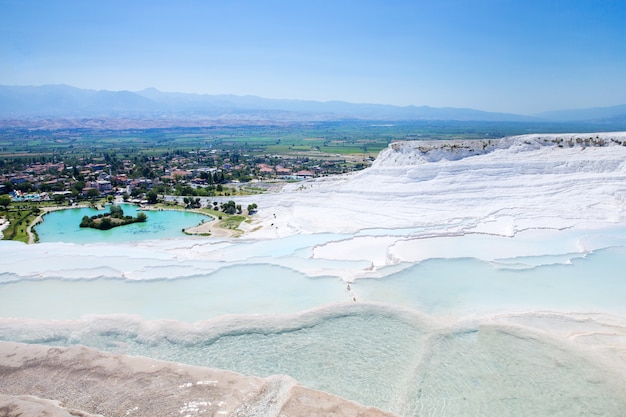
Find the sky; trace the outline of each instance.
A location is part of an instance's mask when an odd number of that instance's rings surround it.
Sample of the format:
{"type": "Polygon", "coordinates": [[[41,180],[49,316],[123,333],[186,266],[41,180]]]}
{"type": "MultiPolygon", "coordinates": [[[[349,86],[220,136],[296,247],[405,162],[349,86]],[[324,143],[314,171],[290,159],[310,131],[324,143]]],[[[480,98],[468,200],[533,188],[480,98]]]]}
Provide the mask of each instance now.
{"type": "Polygon", "coordinates": [[[626,1],[617,0],[261,0],[0,0],[0,85],[68,84],[79,88],[136,91],[150,87],[169,92],[250,95],[277,98],[444,107],[458,107],[529,115],[552,110],[598,107],[626,104],[626,1]]]}

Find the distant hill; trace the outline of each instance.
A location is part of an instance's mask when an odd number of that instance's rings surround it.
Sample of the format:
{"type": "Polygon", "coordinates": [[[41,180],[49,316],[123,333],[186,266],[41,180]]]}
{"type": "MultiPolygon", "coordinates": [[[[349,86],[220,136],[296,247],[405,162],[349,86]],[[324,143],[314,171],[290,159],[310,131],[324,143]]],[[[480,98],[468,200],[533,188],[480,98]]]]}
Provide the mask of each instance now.
{"type": "Polygon", "coordinates": [[[615,123],[626,121],[626,105],[616,105],[618,106],[588,108],[584,109],[565,110],[546,112],[535,115],[540,118],[553,121],[570,122],[582,122],[615,123]]]}
{"type": "Polygon", "coordinates": [[[0,115],[23,116],[77,116],[123,112],[143,112],[154,111],[158,108],[153,101],[132,92],[122,91],[117,92],[88,90],[62,85],[48,85],[39,87],[25,86],[0,86],[0,115]]]}
{"type": "Polygon", "coordinates": [[[470,109],[449,107],[437,108],[426,106],[398,106],[374,104],[357,104],[339,101],[320,102],[316,101],[268,99],[254,96],[216,95],[208,95],[161,92],[155,89],[147,89],[135,92],[125,91],[86,90],[64,85],[48,85],[44,86],[0,86],[0,118],[44,117],[65,117],[148,116],[152,117],[156,115],[194,118],[201,117],[234,119],[319,120],[338,120],[353,119],[376,120],[444,120],[467,121],[526,121],[537,120],[530,117],[513,114],[488,112],[470,109]]]}
{"type": "Polygon", "coordinates": [[[77,120],[81,118],[101,118],[151,119],[154,126],[156,120],[169,121],[165,124],[191,125],[209,120],[234,122],[255,121],[324,121],[347,120],[413,121],[424,120],[493,122],[542,122],[585,123],[607,125],[623,125],[626,121],[626,105],[596,108],[543,112],[532,117],[514,114],[490,112],[464,108],[417,106],[399,106],[375,104],[359,104],[340,101],[323,102],[302,100],[270,99],[253,96],[191,94],[160,91],[152,88],[134,92],[126,91],[89,90],[63,85],[47,85],[43,86],[0,86],[0,119],[27,119],[60,118],[77,120]]]}

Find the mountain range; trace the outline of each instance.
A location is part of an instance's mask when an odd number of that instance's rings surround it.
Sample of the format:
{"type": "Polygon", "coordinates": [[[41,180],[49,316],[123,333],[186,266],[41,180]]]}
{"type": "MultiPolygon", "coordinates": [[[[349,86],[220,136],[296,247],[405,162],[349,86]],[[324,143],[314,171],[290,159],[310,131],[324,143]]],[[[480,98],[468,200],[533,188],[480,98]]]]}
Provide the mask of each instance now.
{"type": "Polygon", "coordinates": [[[82,89],[65,85],[46,85],[42,86],[0,86],[0,119],[51,117],[67,118],[112,117],[173,117],[179,119],[195,119],[200,118],[236,120],[273,120],[290,121],[359,119],[368,120],[436,120],[508,122],[549,121],[578,122],[626,122],[626,105],[609,107],[547,112],[532,116],[504,113],[489,112],[465,108],[417,106],[399,106],[375,104],[358,104],[339,101],[324,102],[300,100],[270,99],[253,96],[191,94],[162,92],[153,88],[132,92],[82,89]]]}

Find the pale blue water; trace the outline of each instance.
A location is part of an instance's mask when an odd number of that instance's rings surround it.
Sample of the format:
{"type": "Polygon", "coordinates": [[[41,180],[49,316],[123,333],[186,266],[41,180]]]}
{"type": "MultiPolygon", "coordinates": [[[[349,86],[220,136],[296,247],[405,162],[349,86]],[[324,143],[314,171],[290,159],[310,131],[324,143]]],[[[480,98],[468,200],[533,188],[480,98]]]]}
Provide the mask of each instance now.
{"type": "MultiPolygon", "coordinates": [[[[364,268],[363,262],[311,259],[314,246],[348,238],[342,235],[322,234],[263,241],[168,240],[136,244],[71,244],[49,243],[28,246],[12,242],[0,243],[0,339],[57,345],[82,344],[100,349],[227,369],[251,375],[289,374],[305,385],[407,416],[555,416],[580,417],[592,415],[621,416],[626,408],[626,386],[623,376],[570,346],[515,326],[503,327],[475,320],[444,322],[451,317],[478,317],[482,314],[518,311],[595,312],[626,316],[626,279],[626,249],[622,228],[598,233],[566,232],[543,246],[537,255],[493,261],[470,258],[432,259],[417,264],[389,266],[394,272],[384,278],[358,279],[348,291],[344,281],[329,274],[314,278],[300,272],[308,268],[364,268]],[[584,242],[593,252],[569,253],[573,243],[584,242]]],[[[457,237],[450,244],[474,246],[479,239],[457,237]]],[[[498,238],[480,238],[481,245],[499,244],[498,238]]]]}
{"type": "Polygon", "coordinates": [[[359,298],[368,301],[407,306],[430,314],[446,314],[452,311],[464,314],[509,311],[529,311],[550,309],[566,311],[604,312],[626,316],[626,279],[624,273],[626,269],[626,247],[612,247],[589,254],[584,258],[577,258],[568,263],[549,264],[528,269],[503,269],[499,265],[470,258],[429,260],[382,279],[365,279],[356,283],[355,290],[359,298]]]}
{"type": "MultiPolygon", "coordinates": [[[[210,221],[212,217],[192,212],[174,210],[154,211],[145,211],[148,218],[146,222],[132,224],[107,230],[100,230],[88,228],[80,228],[79,225],[84,215],[91,216],[109,211],[108,207],[104,210],[98,210],[91,208],[78,208],[55,211],[44,215],[44,221],[35,227],[40,242],[56,242],[89,243],[105,242],[109,243],[170,238],[178,238],[186,236],[181,230],[200,224],[203,220],[210,221]]],[[[137,216],[137,206],[129,204],[121,204],[125,215],[137,216]]]]}
{"type": "MultiPolygon", "coordinates": [[[[60,268],[46,280],[38,278],[21,279],[14,273],[3,273],[0,297],[0,317],[22,317],[59,320],[77,319],[90,314],[135,314],[147,320],[170,319],[191,322],[217,318],[225,314],[291,314],[336,303],[351,302],[354,295],[358,302],[379,303],[435,315],[461,315],[540,310],[600,312],[625,315],[626,279],[622,278],[626,267],[626,248],[618,247],[600,250],[570,264],[545,265],[529,269],[500,269],[487,262],[470,259],[429,260],[382,278],[356,280],[349,293],[343,280],[331,276],[312,278],[294,270],[261,262],[243,263],[206,263],[200,260],[163,259],[159,260],[127,259],[121,256],[91,256],[87,254],[63,256],[57,260],[63,264],[71,264],[76,270],[60,268]],[[119,269],[126,263],[132,268],[141,268],[148,279],[129,280],[120,277],[119,269]]],[[[27,269],[19,260],[12,268],[27,269]]],[[[102,249],[97,245],[93,250],[97,254],[102,249]]],[[[33,257],[33,263],[41,262],[33,257]]]]}
{"type": "Polygon", "coordinates": [[[279,314],[292,313],[328,304],[350,301],[343,282],[335,277],[311,278],[287,269],[269,265],[235,266],[219,270],[209,274],[177,279],[129,280],[106,278],[83,280],[55,279],[18,281],[1,285],[0,306],[0,317],[25,317],[58,320],[69,320],[92,314],[104,315],[119,314],[135,314],[146,320],[169,319],[191,322],[215,318],[225,314],[279,314]]]}

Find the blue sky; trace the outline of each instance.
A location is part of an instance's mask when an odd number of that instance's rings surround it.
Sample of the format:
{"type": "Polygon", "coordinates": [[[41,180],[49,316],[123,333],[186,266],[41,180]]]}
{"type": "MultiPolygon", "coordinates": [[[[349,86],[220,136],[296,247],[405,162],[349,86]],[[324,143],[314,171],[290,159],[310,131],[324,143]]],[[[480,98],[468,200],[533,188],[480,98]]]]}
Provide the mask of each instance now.
{"type": "Polygon", "coordinates": [[[622,0],[445,0],[381,1],[215,0],[124,0],[0,0],[0,85],[67,84],[83,88],[133,91],[153,86],[159,90],[214,94],[255,95],[272,98],[308,99],[441,107],[465,107],[483,110],[531,114],[541,111],[626,104],[626,3],[622,0]]]}

